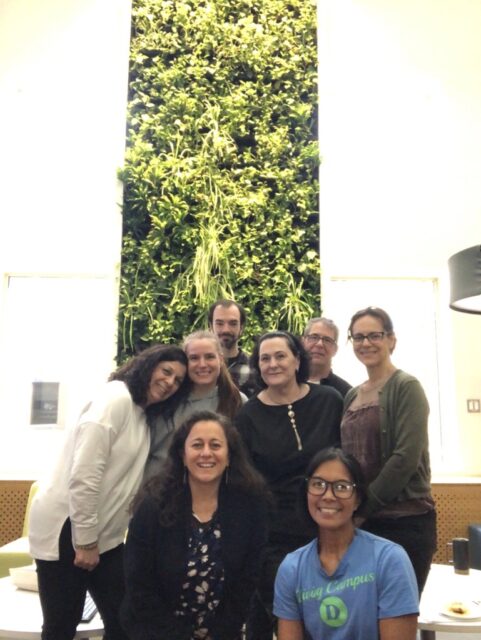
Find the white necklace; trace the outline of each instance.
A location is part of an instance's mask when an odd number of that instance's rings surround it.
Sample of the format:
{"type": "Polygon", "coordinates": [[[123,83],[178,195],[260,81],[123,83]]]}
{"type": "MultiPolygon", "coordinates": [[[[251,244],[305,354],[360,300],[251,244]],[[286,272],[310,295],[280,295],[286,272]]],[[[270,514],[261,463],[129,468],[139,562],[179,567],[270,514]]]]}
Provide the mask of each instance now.
{"type": "Polygon", "coordinates": [[[288,404],[287,406],[288,412],[288,416],[290,420],[293,431],[296,438],[298,451],[302,451],[303,447],[302,448],[302,443],[297,427],[295,417],[295,412],[294,412],[292,404],[288,404]]]}
{"type": "MultiPolygon", "coordinates": [[[[301,438],[297,428],[295,412],[292,403],[287,403],[287,414],[289,418],[296,440],[298,452],[303,450],[301,438]]],[[[272,403],[278,406],[285,406],[285,403],[279,402],[273,399],[268,390],[267,395],[272,403]]],[[[298,397],[295,401],[294,399],[293,402],[297,401],[298,397]]]]}

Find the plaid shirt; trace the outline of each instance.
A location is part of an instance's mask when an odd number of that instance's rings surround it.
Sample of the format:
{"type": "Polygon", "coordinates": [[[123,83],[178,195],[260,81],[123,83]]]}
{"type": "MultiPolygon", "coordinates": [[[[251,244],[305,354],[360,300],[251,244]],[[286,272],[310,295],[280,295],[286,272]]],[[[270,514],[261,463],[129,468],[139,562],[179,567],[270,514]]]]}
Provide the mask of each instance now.
{"type": "Polygon", "coordinates": [[[259,389],[256,380],[256,372],[249,366],[249,354],[239,349],[237,356],[227,359],[227,366],[230,374],[236,386],[248,397],[253,396],[259,389]]]}

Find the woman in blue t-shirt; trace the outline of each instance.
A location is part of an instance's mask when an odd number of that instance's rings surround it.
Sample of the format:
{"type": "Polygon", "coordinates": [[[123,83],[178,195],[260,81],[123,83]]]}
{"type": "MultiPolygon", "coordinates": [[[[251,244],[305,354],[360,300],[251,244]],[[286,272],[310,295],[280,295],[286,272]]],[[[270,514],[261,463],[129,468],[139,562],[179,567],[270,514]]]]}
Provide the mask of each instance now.
{"type": "Polygon", "coordinates": [[[313,640],[387,640],[415,640],[418,610],[418,590],[412,565],[404,549],[397,544],[355,528],[352,517],[364,498],[364,484],[360,467],[356,460],[339,449],[331,448],[322,450],[314,456],[307,469],[306,488],[302,497],[303,511],[317,526],[318,534],[316,539],[286,556],[279,568],[275,584],[274,612],[278,619],[278,640],[303,640],[306,636],[313,640]]]}

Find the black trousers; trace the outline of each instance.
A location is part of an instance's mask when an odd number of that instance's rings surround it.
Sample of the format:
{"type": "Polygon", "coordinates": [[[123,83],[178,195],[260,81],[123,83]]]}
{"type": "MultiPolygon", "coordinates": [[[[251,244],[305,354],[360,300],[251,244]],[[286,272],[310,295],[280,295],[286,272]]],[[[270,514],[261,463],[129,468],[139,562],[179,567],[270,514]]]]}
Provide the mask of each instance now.
{"type": "Polygon", "coordinates": [[[118,613],[124,593],[123,552],[123,544],[100,555],[100,562],[94,570],[89,572],[74,565],[75,552],[72,545],[70,520],[67,520],[62,529],[59,541],[59,560],[55,561],[36,560],[40,599],[43,615],[42,640],[73,640],[77,626],[81,619],[86,591],[90,591],[102,618],[105,631],[104,640],[127,640],[127,635],[122,631],[118,617],[118,613]]]}
{"type": "Polygon", "coordinates": [[[258,589],[253,595],[246,625],[246,640],[272,640],[275,627],[275,618],[272,612],[274,596],[274,585],[276,574],[280,564],[287,554],[308,543],[313,538],[286,536],[285,539],[277,538],[268,542],[265,552],[260,574],[258,589]]]}
{"type": "Polygon", "coordinates": [[[436,512],[432,510],[424,514],[403,517],[392,519],[388,518],[380,519],[369,519],[364,522],[361,528],[369,532],[397,543],[405,549],[412,563],[418,584],[419,594],[421,594],[428,576],[432,559],[437,547],[436,512]]]}

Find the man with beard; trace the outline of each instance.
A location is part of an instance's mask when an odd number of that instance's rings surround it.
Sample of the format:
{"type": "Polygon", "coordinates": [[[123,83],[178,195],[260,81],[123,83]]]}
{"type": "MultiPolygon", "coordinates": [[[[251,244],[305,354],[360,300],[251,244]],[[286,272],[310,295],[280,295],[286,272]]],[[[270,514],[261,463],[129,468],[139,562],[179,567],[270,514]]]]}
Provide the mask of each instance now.
{"type": "Polygon", "coordinates": [[[347,381],[333,373],[331,366],[332,359],[337,352],[338,346],[337,344],[339,332],[338,328],[334,322],[330,319],[317,317],[310,320],[307,325],[304,332],[303,341],[304,346],[309,356],[310,360],[309,382],[324,385],[332,386],[344,397],[351,386],[347,381]]]}
{"type": "Polygon", "coordinates": [[[217,336],[221,344],[222,352],[230,374],[235,384],[247,397],[251,397],[257,390],[255,379],[255,372],[249,367],[249,354],[245,352],[238,346],[238,342],[243,332],[246,320],[246,313],[242,305],[232,300],[221,299],[211,305],[208,312],[209,329],[217,336]]]}

